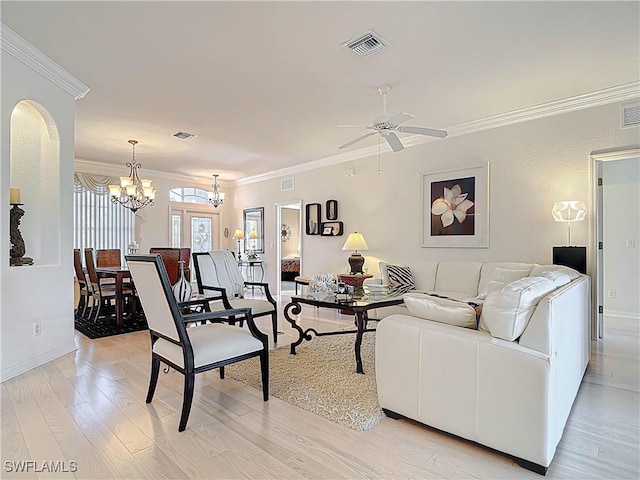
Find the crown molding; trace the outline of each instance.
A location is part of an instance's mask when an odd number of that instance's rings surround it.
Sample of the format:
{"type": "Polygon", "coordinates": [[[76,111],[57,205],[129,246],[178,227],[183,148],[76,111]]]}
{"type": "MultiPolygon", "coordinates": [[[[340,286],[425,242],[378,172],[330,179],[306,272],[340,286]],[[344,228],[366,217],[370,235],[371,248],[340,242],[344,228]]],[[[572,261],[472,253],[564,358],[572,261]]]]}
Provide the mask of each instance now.
{"type": "MultiPolygon", "coordinates": [[[[126,160],[121,164],[116,164],[76,158],[74,160],[74,171],[85,173],[110,176],[116,177],[128,175],[128,167],[125,166],[126,160]]],[[[177,174],[161,171],[143,168],[143,171],[145,175],[154,179],[160,179],[178,182],[182,182],[182,185],[176,185],[176,187],[182,186],[199,185],[212,185],[212,179],[208,177],[193,176],[177,174]]],[[[218,180],[219,186],[227,188],[234,185],[232,182],[225,182],[218,180]]]]}
{"type": "MultiPolygon", "coordinates": [[[[444,128],[448,133],[448,138],[539,119],[608,104],[633,100],[637,101],[640,97],[640,81],[634,82],[560,100],[546,103],[484,118],[444,128]]],[[[378,146],[373,146],[327,157],[298,165],[236,180],[236,186],[246,185],[282,177],[372,156],[378,155],[378,146]]],[[[447,139],[438,139],[421,135],[413,135],[402,139],[403,145],[407,148],[435,141],[442,141],[447,139]]],[[[380,153],[386,153],[392,151],[386,143],[380,147],[380,153]]]]}
{"type": "Polygon", "coordinates": [[[35,47],[26,40],[4,24],[0,22],[0,31],[1,49],[58,86],[78,100],[82,98],[89,92],[90,88],[35,47]]]}

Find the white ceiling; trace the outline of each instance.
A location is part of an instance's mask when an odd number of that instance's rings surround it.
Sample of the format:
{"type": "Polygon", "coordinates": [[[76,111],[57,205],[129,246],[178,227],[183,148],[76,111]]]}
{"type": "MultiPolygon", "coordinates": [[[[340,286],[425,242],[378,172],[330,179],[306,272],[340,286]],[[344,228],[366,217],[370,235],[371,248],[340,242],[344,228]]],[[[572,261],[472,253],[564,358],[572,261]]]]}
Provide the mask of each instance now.
{"type": "MultiPolygon", "coordinates": [[[[388,99],[389,112],[409,111],[417,118],[405,124],[447,129],[463,123],[639,80],[640,6],[638,2],[136,2],[13,2],[1,1],[1,21],[92,88],[88,95],[77,103],[76,132],[76,158],[124,165],[130,158],[129,138],[139,139],[136,158],[148,169],[202,176],[218,173],[227,181],[251,176],[337,155],[338,146],[367,131],[336,128],[338,124],[369,124],[383,109],[377,86],[388,83],[393,87],[388,99]],[[357,57],[340,44],[372,28],[391,45],[368,58],[357,57]],[[185,142],[170,136],[181,130],[199,135],[185,142]]],[[[374,136],[349,148],[353,150],[378,144],[374,136]]]]}

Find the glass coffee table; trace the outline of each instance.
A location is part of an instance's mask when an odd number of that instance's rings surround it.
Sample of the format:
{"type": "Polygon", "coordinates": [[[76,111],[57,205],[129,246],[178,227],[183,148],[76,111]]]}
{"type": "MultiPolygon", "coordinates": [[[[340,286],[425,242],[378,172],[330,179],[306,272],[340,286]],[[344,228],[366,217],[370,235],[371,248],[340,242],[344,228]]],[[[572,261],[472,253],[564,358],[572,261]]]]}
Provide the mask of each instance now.
{"type": "Polygon", "coordinates": [[[303,340],[312,341],[312,334],[318,337],[323,336],[355,333],[355,349],[356,373],[364,374],[362,365],[361,352],[362,337],[364,332],[375,331],[375,328],[368,328],[369,319],[367,312],[372,309],[403,304],[402,294],[396,295],[387,295],[365,296],[348,300],[339,300],[333,296],[321,299],[308,295],[292,296],[290,302],[284,307],[284,317],[299,334],[298,340],[291,344],[291,354],[296,354],[296,347],[301,344],[303,340]],[[326,332],[319,332],[313,328],[308,328],[304,330],[296,323],[296,319],[291,316],[300,314],[302,310],[302,304],[309,305],[320,308],[330,308],[354,315],[355,330],[342,330],[326,332]]]}

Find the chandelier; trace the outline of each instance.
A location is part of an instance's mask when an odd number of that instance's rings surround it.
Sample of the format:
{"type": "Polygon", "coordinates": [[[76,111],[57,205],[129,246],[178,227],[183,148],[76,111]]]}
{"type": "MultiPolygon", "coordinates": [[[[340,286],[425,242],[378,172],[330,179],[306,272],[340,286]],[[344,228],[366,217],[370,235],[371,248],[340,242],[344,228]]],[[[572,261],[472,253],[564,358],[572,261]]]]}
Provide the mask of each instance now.
{"type": "Polygon", "coordinates": [[[153,205],[153,201],[156,193],[156,189],[151,187],[151,180],[139,178],[137,171],[142,166],[135,159],[135,146],[138,142],[136,139],[127,141],[132,145],[133,152],[131,161],[125,164],[131,169],[128,177],[124,176],[120,177],[120,185],[109,185],[111,199],[113,203],[118,203],[129,209],[134,213],[140,209],[148,205],[153,205]]]}
{"type": "Polygon", "coordinates": [[[213,174],[214,182],[212,186],[213,187],[213,191],[209,193],[209,203],[213,205],[216,209],[220,205],[222,205],[224,201],[225,193],[219,191],[220,186],[217,180],[218,174],[213,174]]]}

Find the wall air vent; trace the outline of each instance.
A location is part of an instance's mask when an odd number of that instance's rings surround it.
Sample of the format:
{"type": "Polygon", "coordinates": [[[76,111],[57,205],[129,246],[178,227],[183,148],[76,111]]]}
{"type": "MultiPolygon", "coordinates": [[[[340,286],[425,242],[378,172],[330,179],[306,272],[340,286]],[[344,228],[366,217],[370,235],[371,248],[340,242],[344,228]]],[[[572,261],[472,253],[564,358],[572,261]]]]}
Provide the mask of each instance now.
{"type": "Polygon", "coordinates": [[[186,132],[177,132],[172,135],[172,136],[179,139],[186,140],[195,138],[198,135],[188,133],[186,132]]]}
{"type": "Polygon", "coordinates": [[[633,127],[640,126],[640,104],[630,104],[621,106],[621,128],[629,128],[633,127]]]}
{"type": "Polygon", "coordinates": [[[294,188],[294,178],[292,177],[281,180],[281,191],[286,191],[293,190],[294,188]]]}
{"type": "Polygon", "coordinates": [[[368,56],[380,50],[389,45],[389,43],[372,30],[370,30],[342,44],[346,48],[351,50],[355,54],[364,57],[368,56]]]}

